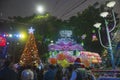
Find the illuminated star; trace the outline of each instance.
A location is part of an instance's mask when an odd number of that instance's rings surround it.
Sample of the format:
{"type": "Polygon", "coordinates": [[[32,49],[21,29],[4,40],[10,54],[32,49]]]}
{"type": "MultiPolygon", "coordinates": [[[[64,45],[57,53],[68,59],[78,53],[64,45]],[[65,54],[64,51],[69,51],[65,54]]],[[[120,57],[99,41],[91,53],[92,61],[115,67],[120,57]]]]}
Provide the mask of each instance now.
{"type": "Polygon", "coordinates": [[[32,33],[32,35],[35,30],[31,27],[32,28],[28,29],[30,34],[31,33],[32,33]]]}

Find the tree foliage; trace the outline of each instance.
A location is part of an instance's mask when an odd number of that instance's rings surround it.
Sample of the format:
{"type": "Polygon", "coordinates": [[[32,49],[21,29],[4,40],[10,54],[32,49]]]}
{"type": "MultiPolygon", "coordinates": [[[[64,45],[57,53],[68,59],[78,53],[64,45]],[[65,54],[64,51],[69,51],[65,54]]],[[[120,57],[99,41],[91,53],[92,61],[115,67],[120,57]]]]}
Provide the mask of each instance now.
{"type": "MultiPolygon", "coordinates": [[[[96,29],[93,27],[93,24],[95,24],[97,20],[97,22],[101,21],[101,19],[99,15],[100,12],[99,12],[101,10],[97,9],[95,7],[92,6],[89,6],[87,9],[82,12],[82,13],[77,13],[77,16],[73,16],[69,20],[66,20],[66,21],[62,21],[63,20],[57,19],[56,17],[50,15],[50,14],[47,13],[43,15],[36,15],[35,13],[34,15],[28,17],[20,17],[19,15],[18,17],[8,18],[14,21],[14,23],[12,23],[12,25],[16,25],[16,29],[18,29],[19,30],[19,28],[21,28],[21,26],[24,26],[22,27],[23,29],[27,29],[32,26],[33,28],[35,28],[35,37],[38,42],[39,43],[43,44],[42,46],[43,46],[43,48],[45,48],[45,51],[48,49],[46,48],[48,43],[50,42],[50,40],[55,40],[57,37],[58,36],[58,33],[61,29],[70,29],[73,30],[73,34],[76,36],[76,39],[78,42],[84,42],[85,45],[84,46],[85,49],[89,51],[99,52],[100,53],[102,50],[101,50],[103,48],[100,46],[99,41],[94,42],[92,41],[92,36],[93,36],[93,34],[96,34],[97,36],[99,36],[97,35],[97,31],[93,33],[93,31],[95,31],[96,29]],[[86,34],[88,36],[84,40],[83,39],[81,39],[81,37],[83,34],[86,34]],[[97,45],[97,46],[96,46],[97,45]]],[[[47,53],[43,51],[43,53],[47,53]]],[[[44,49],[41,49],[41,50],[44,50],[44,49]]]]}
{"type": "Polygon", "coordinates": [[[97,41],[93,42],[92,39],[93,34],[96,34],[97,36],[97,30],[93,26],[96,22],[97,20],[97,22],[101,21],[101,19],[99,15],[100,14],[99,9],[94,8],[93,6],[89,6],[88,8],[81,13],[78,13],[77,16],[75,16],[71,17],[68,21],[70,26],[71,25],[73,28],[74,26],[73,30],[75,34],[76,36],[77,34],[77,38],[78,40],[76,41],[83,41],[84,42],[85,46],[84,48],[87,50],[91,51],[98,52],[100,53],[102,48],[101,47],[99,43],[99,41],[97,41]],[[84,40],[82,40],[81,36],[84,34],[88,35],[87,36],[84,40]],[[95,31],[96,30],[96,32],[92,32],[95,31]]]}

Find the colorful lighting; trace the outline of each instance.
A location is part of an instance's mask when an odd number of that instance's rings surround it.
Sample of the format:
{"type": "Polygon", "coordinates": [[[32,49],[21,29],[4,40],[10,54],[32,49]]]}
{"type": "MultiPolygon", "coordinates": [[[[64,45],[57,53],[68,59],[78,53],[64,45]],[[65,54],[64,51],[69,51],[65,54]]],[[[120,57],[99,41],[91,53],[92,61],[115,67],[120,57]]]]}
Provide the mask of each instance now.
{"type": "Polygon", "coordinates": [[[84,46],[84,42],[82,42],[81,45],[84,46]]]}
{"type": "Polygon", "coordinates": [[[12,34],[9,34],[9,37],[12,37],[12,34]]]}
{"type": "Polygon", "coordinates": [[[4,47],[5,45],[6,47],[6,39],[2,36],[0,36],[0,46],[4,47]]]}
{"type": "Polygon", "coordinates": [[[24,38],[25,37],[24,34],[20,34],[19,36],[20,38],[24,38]]]}
{"type": "Polygon", "coordinates": [[[28,28],[29,32],[29,34],[30,32],[32,35],[35,30],[31,27],[29,30],[28,28]]]}
{"type": "Polygon", "coordinates": [[[19,37],[18,33],[17,35],[16,33],[16,37],[19,37]]]}
{"type": "Polygon", "coordinates": [[[96,36],[96,34],[93,34],[92,37],[92,41],[97,41],[98,39],[96,36]]]}
{"type": "Polygon", "coordinates": [[[24,33],[16,34],[8,34],[4,33],[6,34],[0,34],[1,35],[4,37],[9,38],[25,38],[26,37],[24,33]]]}

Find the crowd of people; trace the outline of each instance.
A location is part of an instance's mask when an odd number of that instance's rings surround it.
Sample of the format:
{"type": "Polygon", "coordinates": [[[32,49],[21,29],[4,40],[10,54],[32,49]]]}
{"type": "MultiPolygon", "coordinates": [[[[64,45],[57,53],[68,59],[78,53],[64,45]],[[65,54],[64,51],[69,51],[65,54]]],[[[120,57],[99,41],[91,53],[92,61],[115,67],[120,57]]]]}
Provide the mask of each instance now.
{"type": "Polygon", "coordinates": [[[10,62],[11,63],[9,60],[2,57],[0,57],[0,80],[96,80],[94,76],[90,71],[85,68],[84,64],[81,64],[81,62],[79,58],[76,59],[73,65],[72,63],[69,67],[63,68],[61,65],[57,64],[55,65],[51,64],[47,63],[49,64],[44,64],[39,67],[41,68],[39,68],[35,66],[29,66],[31,65],[24,66],[20,66],[16,68],[12,66],[11,66],[10,62]]]}

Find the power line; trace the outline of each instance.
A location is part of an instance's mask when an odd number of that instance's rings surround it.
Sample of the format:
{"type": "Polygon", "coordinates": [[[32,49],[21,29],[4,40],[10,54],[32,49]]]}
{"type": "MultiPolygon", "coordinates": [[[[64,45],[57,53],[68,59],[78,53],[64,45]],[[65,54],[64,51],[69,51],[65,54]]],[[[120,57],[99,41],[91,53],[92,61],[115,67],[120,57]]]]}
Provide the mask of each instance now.
{"type": "MultiPolygon", "coordinates": [[[[70,8],[72,7],[78,3],[78,1],[76,2],[75,1],[70,1],[69,2],[67,1],[67,2],[65,2],[66,0],[62,0],[61,2],[57,3],[57,5],[58,7],[56,7],[57,11],[55,11],[56,14],[60,14],[61,15],[61,12],[63,13],[70,9],[68,9],[66,10],[67,7],[68,7],[69,4],[72,3],[73,5],[70,8]],[[74,2],[75,4],[73,4],[74,2]],[[60,12],[60,11],[62,11],[60,12]],[[65,6],[66,6],[66,7],[65,6]]],[[[59,16],[59,15],[58,16],[59,16]]]]}
{"type": "MultiPolygon", "coordinates": [[[[55,7],[55,10],[53,9],[54,12],[57,13],[60,11],[62,10],[60,10],[63,6],[64,8],[65,3],[64,5],[64,0],[59,1],[61,0],[57,1],[57,3],[55,7]],[[61,7],[61,5],[62,5],[62,6],[61,7]]],[[[67,0],[65,0],[65,1],[66,1],[67,0]]]]}
{"type": "Polygon", "coordinates": [[[56,12],[57,6],[61,1],[62,0],[58,0],[55,2],[55,6],[53,10],[54,11],[56,12]]]}
{"type": "Polygon", "coordinates": [[[73,4],[76,5],[75,7],[67,9],[69,10],[67,11],[62,15],[60,16],[61,18],[65,16],[71,12],[75,9],[77,8],[85,2],[88,0],[86,0],[82,1],[82,2],[78,4],[73,4]]]}

